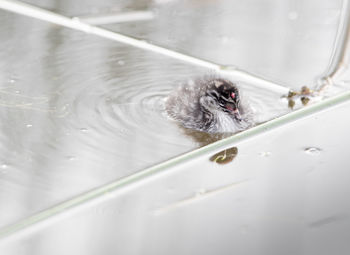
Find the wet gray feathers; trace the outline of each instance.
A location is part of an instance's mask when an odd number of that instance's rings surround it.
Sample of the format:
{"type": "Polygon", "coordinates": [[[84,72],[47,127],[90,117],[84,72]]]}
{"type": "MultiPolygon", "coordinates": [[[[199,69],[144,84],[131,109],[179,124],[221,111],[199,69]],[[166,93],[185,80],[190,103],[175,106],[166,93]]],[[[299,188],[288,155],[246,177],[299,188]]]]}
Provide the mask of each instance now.
{"type": "Polygon", "coordinates": [[[201,103],[206,97],[207,92],[212,82],[219,78],[213,77],[207,77],[189,81],[181,85],[169,95],[166,101],[166,110],[169,116],[173,119],[180,122],[184,127],[211,133],[236,132],[247,128],[253,124],[252,113],[247,103],[241,98],[240,109],[242,117],[242,121],[238,121],[231,115],[219,109],[209,110],[201,103]]]}

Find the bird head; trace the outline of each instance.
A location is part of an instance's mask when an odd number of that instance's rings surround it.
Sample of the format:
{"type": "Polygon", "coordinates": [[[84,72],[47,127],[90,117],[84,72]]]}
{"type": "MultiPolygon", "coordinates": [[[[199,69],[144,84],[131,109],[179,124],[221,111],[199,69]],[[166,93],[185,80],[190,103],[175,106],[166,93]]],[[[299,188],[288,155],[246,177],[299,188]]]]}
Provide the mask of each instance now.
{"type": "Polygon", "coordinates": [[[238,89],[236,85],[226,80],[220,79],[215,79],[210,81],[208,86],[203,100],[202,101],[203,106],[210,111],[222,111],[228,114],[233,115],[235,119],[239,121],[241,120],[240,99],[240,95],[238,89]]]}

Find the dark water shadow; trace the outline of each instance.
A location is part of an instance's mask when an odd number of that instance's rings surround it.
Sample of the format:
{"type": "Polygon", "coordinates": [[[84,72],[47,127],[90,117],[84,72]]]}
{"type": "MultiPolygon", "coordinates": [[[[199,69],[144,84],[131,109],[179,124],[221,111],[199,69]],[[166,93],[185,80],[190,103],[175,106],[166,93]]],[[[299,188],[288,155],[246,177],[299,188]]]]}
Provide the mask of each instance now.
{"type": "MultiPolygon", "coordinates": [[[[210,134],[206,132],[203,132],[185,128],[181,127],[185,135],[188,136],[202,147],[210,144],[233,135],[232,133],[228,133],[210,134]]],[[[231,147],[213,155],[209,158],[209,160],[215,163],[220,164],[226,164],[231,162],[235,159],[238,154],[238,148],[236,147],[231,147]]]]}

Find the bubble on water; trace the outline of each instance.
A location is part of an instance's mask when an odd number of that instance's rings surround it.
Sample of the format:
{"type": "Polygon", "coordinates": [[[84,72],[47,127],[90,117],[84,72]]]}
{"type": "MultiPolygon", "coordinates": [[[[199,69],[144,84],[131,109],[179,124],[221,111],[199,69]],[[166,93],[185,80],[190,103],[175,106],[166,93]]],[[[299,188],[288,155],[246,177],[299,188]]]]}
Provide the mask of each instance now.
{"type": "Polygon", "coordinates": [[[322,149],[315,147],[308,147],[304,149],[304,151],[306,154],[313,155],[319,155],[321,153],[322,149]]]}
{"type": "Polygon", "coordinates": [[[264,152],[260,152],[259,155],[259,156],[264,157],[269,157],[271,154],[271,152],[267,151],[262,151],[264,152]]]}
{"type": "Polygon", "coordinates": [[[0,165],[0,173],[2,174],[6,174],[9,167],[7,164],[4,163],[0,165]]]}
{"type": "Polygon", "coordinates": [[[33,127],[33,125],[31,124],[27,124],[26,127],[29,128],[33,127]]]}
{"type": "Polygon", "coordinates": [[[88,129],[86,128],[80,128],[79,130],[84,133],[88,132],[88,129]]]}
{"type": "MultiPolygon", "coordinates": [[[[64,104],[62,107],[62,110],[65,110],[69,108],[70,106],[70,104],[66,103],[68,104],[64,104]]],[[[55,106],[54,108],[56,108],[55,106]]]]}
{"type": "Polygon", "coordinates": [[[14,79],[9,79],[8,82],[12,84],[16,82],[16,80],[14,79]]]}
{"type": "Polygon", "coordinates": [[[120,65],[124,65],[125,63],[125,61],[121,60],[119,60],[118,63],[120,65]]]}
{"type": "Polygon", "coordinates": [[[224,44],[229,42],[230,40],[230,38],[226,36],[222,36],[221,38],[221,42],[224,44]]]}
{"type": "Polygon", "coordinates": [[[288,13],[288,18],[291,20],[296,20],[298,18],[299,14],[297,12],[293,11],[292,11],[288,13]]]}

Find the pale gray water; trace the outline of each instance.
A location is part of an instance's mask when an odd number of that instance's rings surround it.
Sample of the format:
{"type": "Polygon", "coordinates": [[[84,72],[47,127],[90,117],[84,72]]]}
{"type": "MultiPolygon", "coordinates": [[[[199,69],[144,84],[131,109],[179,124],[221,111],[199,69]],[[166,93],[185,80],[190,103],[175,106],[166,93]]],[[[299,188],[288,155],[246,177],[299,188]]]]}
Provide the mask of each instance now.
{"type": "Polygon", "coordinates": [[[342,0],[328,1],[308,1],[298,0],[276,1],[271,0],[251,1],[229,0],[203,1],[194,0],[166,1],[159,0],[152,6],[156,15],[154,19],[149,21],[102,25],[109,29],[159,44],[169,48],[224,65],[233,65],[281,83],[294,89],[298,89],[303,85],[312,84],[327,67],[330,56],[331,56],[342,5],[342,0]]]}
{"type": "Polygon", "coordinates": [[[36,0],[25,0],[24,2],[33,4],[69,16],[80,16],[104,14],[116,14],[131,11],[147,10],[154,13],[155,19],[117,24],[107,24],[101,26],[111,30],[129,35],[191,55],[225,65],[233,65],[275,81],[283,83],[292,88],[297,89],[306,84],[312,84],[327,67],[334,43],[342,6],[342,0],[305,1],[301,0],[289,0],[281,2],[271,0],[251,1],[229,0],[202,1],[194,0],[176,0],[108,1],[91,0],[87,1],[52,0],[48,1],[36,0]]]}
{"type": "MultiPolygon", "coordinates": [[[[2,206],[0,225],[5,225],[90,189],[192,150],[210,142],[197,137],[189,136],[175,122],[168,119],[163,108],[164,99],[177,86],[188,79],[208,73],[209,71],[166,58],[158,54],[146,52],[103,39],[47,24],[36,20],[1,12],[1,24],[4,28],[0,37],[2,47],[8,49],[1,52],[1,85],[0,94],[1,142],[0,163],[3,167],[0,203],[8,206],[2,206]]],[[[240,84],[242,91],[248,96],[252,107],[257,110],[257,122],[262,122],[290,111],[285,100],[280,95],[245,84],[240,84]]]]}
{"type": "MultiPolygon", "coordinates": [[[[217,164],[213,158],[223,156],[217,151],[211,150],[152,179],[148,179],[123,191],[105,194],[99,203],[79,206],[75,212],[67,210],[64,218],[49,218],[46,228],[30,227],[29,236],[14,234],[14,243],[0,242],[2,254],[135,254],[219,254],[275,254],[348,254],[349,225],[348,180],[348,147],[349,105],[347,103],[265,133],[261,131],[248,139],[228,146],[231,159],[225,164],[217,164]]],[[[44,210],[47,215],[54,214],[53,206],[91,190],[202,146],[217,138],[182,129],[164,115],[163,104],[166,95],[182,82],[193,77],[208,74],[208,70],[160,55],[105,39],[0,10],[0,72],[0,236],[4,227],[44,210]]],[[[134,10],[151,10],[157,15],[150,21],[103,25],[110,29],[128,34],[183,52],[223,64],[232,64],[298,89],[301,85],[310,84],[325,70],[329,62],[339,17],[341,1],[287,1],[283,3],[268,0],[260,1],[117,1],[32,1],[26,1],[60,13],[72,16],[134,10]]],[[[286,99],[281,95],[264,88],[257,88],[237,80],[256,112],[257,122],[263,122],[291,112],[286,99]]],[[[330,94],[343,92],[349,88],[347,75],[330,94]]]]}
{"type": "Polygon", "coordinates": [[[73,252],[83,254],[190,254],[248,254],[252,255],[291,254],[346,254],[349,250],[350,227],[349,180],[349,167],[345,160],[348,156],[349,140],[337,134],[347,133],[350,123],[349,102],[340,106],[295,122],[237,144],[238,154],[234,160],[227,164],[216,164],[209,160],[209,155],[204,155],[189,162],[180,165],[155,178],[151,178],[129,188],[123,192],[112,192],[105,195],[99,202],[91,203],[65,214],[52,224],[27,235],[16,237],[11,241],[0,245],[5,254],[65,254],[73,252]],[[318,148],[319,153],[309,153],[310,148],[318,148]],[[339,115],[343,116],[341,121],[339,115]]]}

